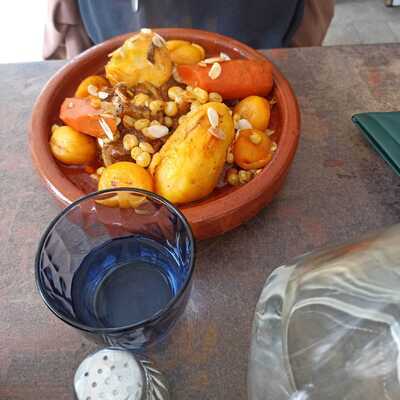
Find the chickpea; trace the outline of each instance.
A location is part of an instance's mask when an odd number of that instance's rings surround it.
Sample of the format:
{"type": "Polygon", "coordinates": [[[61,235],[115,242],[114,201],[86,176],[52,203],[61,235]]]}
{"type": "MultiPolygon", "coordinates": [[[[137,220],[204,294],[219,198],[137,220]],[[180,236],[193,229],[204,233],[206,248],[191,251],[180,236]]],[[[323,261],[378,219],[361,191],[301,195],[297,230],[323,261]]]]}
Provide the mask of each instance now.
{"type": "Polygon", "coordinates": [[[55,158],[65,164],[71,165],[88,164],[95,160],[97,151],[95,139],[90,136],[83,134],[68,126],[61,126],[54,129],[50,139],[50,148],[55,158]]]}
{"type": "Polygon", "coordinates": [[[156,114],[158,112],[163,110],[164,106],[164,101],[160,100],[153,100],[155,101],[151,101],[149,105],[149,108],[152,114],[156,114]]]}
{"type": "Polygon", "coordinates": [[[245,129],[240,131],[238,136],[233,146],[234,162],[244,170],[258,169],[263,167],[271,161],[273,152],[272,149],[273,143],[269,137],[263,132],[256,129],[245,129]],[[257,137],[256,141],[253,139],[257,137]]]}
{"type": "Polygon", "coordinates": [[[231,168],[227,171],[226,178],[227,181],[230,185],[235,186],[239,184],[239,179],[238,172],[235,168],[231,168]]]}
{"type": "Polygon", "coordinates": [[[169,127],[169,128],[173,126],[173,119],[171,117],[167,116],[164,118],[164,122],[165,126],[169,127]]]}
{"type": "Polygon", "coordinates": [[[136,161],[137,164],[142,167],[145,168],[149,166],[151,161],[151,155],[147,152],[142,152],[137,156],[136,161]]]}
{"type": "Polygon", "coordinates": [[[154,150],[153,146],[150,143],[146,142],[140,142],[139,144],[139,148],[144,152],[146,152],[152,154],[156,151],[154,150]]]}
{"type": "Polygon", "coordinates": [[[262,131],[266,130],[269,124],[270,118],[270,105],[267,99],[259,96],[248,96],[237,104],[234,109],[234,113],[239,114],[241,118],[247,119],[250,123],[252,127],[258,129],[262,131]]]}
{"type": "Polygon", "coordinates": [[[244,170],[240,170],[238,174],[239,182],[241,184],[243,184],[249,182],[251,180],[252,176],[251,172],[244,170]]]}
{"type": "Polygon", "coordinates": [[[165,110],[164,111],[167,116],[171,117],[175,116],[178,112],[178,107],[176,103],[172,101],[168,101],[165,106],[165,110]]]}
{"type": "Polygon", "coordinates": [[[181,87],[177,86],[173,86],[168,89],[168,96],[171,100],[175,100],[183,95],[185,92],[181,87]]]}
{"type": "Polygon", "coordinates": [[[131,149],[131,153],[130,154],[132,159],[136,160],[139,155],[142,151],[140,148],[141,147],[136,146],[131,149]]]}
{"type": "Polygon", "coordinates": [[[124,116],[122,120],[124,127],[129,128],[130,128],[134,127],[135,121],[136,120],[132,117],[128,115],[124,115],[124,116]]]}
{"type": "Polygon", "coordinates": [[[208,94],[205,90],[198,87],[197,87],[193,89],[193,93],[197,100],[202,104],[203,104],[207,103],[208,99],[208,94]]]}
{"type": "Polygon", "coordinates": [[[132,101],[134,105],[139,106],[148,106],[150,99],[151,98],[147,95],[143,93],[138,93],[140,94],[135,95],[132,101]]]}
{"type": "Polygon", "coordinates": [[[125,150],[129,151],[133,148],[137,146],[138,146],[139,142],[137,137],[135,135],[131,134],[126,134],[123,138],[123,146],[125,150]]]}
{"type": "Polygon", "coordinates": [[[139,131],[140,131],[145,128],[149,126],[150,122],[148,119],[140,119],[136,121],[135,120],[134,127],[135,129],[139,131]]]}
{"type": "Polygon", "coordinates": [[[223,100],[222,96],[218,93],[214,92],[210,92],[209,95],[209,101],[212,102],[222,102],[223,100]]]}
{"type": "Polygon", "coordinates": [[[249,138],[252,143],[257,145],[261,143],[262,139],[262,135],[261,135],[257,132],[253,132],[249,137],[249,138]]]}
{"type": "Polygon", "coordinates": [[[157,120],[153,120],[150,122],[150,126],[159,125],[161,125],[159,121],[157,120]]]}

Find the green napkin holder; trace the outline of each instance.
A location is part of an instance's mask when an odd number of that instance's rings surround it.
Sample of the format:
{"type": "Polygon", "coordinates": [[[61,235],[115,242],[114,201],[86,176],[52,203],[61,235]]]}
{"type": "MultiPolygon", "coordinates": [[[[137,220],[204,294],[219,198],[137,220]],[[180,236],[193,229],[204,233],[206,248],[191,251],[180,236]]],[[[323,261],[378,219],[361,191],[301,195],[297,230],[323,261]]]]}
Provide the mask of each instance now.
{"type": "Polygon", "coordinates": [[[352,118],[353,123],[359,127],[362,133],[367,140],[392,168],[400,175],[400,112],[372,112],[370,113],[362,113],[353,115],[352,118]]]}

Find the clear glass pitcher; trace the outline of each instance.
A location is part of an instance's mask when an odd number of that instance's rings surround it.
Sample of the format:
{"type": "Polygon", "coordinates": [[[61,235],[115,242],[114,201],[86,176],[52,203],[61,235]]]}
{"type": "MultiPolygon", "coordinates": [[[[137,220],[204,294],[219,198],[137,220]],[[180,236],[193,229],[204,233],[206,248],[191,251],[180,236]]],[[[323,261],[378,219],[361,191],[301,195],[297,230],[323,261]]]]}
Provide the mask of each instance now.
{"type": "Polygon", "coordinates": [[[289,265],[278,268],[268,278],[257,305],[253,327],[248,380],[250,400],[353,400],[400,399],[400,224],[355,242],[302,256],[289,265]]]}

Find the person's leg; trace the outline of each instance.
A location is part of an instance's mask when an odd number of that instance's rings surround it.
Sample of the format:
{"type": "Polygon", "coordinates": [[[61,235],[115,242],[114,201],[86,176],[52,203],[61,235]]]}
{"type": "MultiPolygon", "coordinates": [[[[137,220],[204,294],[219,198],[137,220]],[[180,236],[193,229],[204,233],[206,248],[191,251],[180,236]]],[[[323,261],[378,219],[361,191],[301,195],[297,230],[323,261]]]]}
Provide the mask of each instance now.
{"type": "Polygon", "coordinates": [[[43,55],[43,59],[56,59],[71,58],[91,46],[91,43],[82,24],[77,5],[75,0],[48,0],[48,15],[45,29],[43,55]]]}
{"type": "Polygon", "coordinates": [[[319,46],[322,44],[331,21],[334,15],[335,0],[305,0],[303,19],[292,40],[291,45],[296,47],[311,46],[319,46]]]}

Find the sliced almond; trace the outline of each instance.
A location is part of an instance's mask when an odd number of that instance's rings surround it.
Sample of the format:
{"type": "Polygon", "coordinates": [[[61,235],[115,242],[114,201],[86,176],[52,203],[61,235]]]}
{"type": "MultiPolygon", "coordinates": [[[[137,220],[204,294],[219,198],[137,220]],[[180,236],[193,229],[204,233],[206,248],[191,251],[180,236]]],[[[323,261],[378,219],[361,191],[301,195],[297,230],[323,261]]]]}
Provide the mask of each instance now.
{"type": "Polygon", "coordinates": [[[169,128],[163,125],[152,125],[142,130],[143,135],[151,139],[158,139],[163,137],[169,134],[169,128]]]}
{"type": "Polygon", "coordinates": [[[141,30],[141,34],[142,33],[147,35],[152,33],[152,30],[149,28],[141,28],[140,32],[141,30]]]}
{"type": "Polygon", "coordinates": [[[210,127],[208,130],[209,133],[213,136],[221,140],[223,140],[225,139],[225,135],[224,131],[219,128],[216,128],[210,127]]]}
{"type": "Polygon", "coordinates": [[[210,107],[207,109],[207,113],[208,119],[212,128],[217,128],[219,123],[219,116],[217,112],[214,108],[210,107]]]}
{"type": "Polygon", "coordinates": [[[156,47],[161,47],[165,46],[166,42],[164,38],[160,35],[158,33],[154,32],[154,35],[152,39],[151,40],[156,47]]]}
{"type": "Polygon", "coordinates": [[[272,136],[275,132],[275,130],[268,129],[264,132],[266,132],[267,136],[272,136]]]}
{"type": "Polygon", "coordinates": [[[120,98],[122,102],[126,103],[128,102],[128,98],[126,97],[124,93],[122,93],[121,89],[118,87],[116,87],[115,90],[115,94],[120,98]]]}
{"type": "Polygon", "coordinates": [[[274,152],[276,151],[278,147],[276,142],[273,142],[271,146],[271,151],[274,152]]]}
{"type": "Polygon", "coordinates": [[[104,91],[99,91],[97,94],[98,97],[102,100],[104,100],[108,98],[109,95],[110,94],[104,91]]]}
{"type": "Polygon", "coordinates": [[[88,93],[93,96],[97,96],[98,90],[99,89],[95,86],[91,84],[89,84],[87,88],[88,93]]]}
{"type": "Polygon", "coordinates": [[[102,116],[99,120],[99,123],[103,131],[109,140],[112,141],[114,140],[114,136],[112,131],[111,129],[103,117],[102,116]]]}
{"type": "Polygon", "coordinates": [[[222,71],[221,65],[217,62],[214,62],[208,73],[209,77],[213,80],[217,79],[220,75],[221,75],[222,71]]]}
{"type": "Polygon", "coordinates": [[[231,60],[230,56],[223,52],[220,52],[220,58],[225,61],[227,61],[231,60]]]}
{"type": "Polygon", "coordinates": [[[203,61],[199,61],[201,62],[198,62],[198,65],[202,67],[207,67],[208,64],[203,61]]]}
{"type": "Polygon", "coordinates": [[[247,129],[252,129],[252,126],[250,122],[246,119],[239,119],[236,125],[236,129],[240,130],[247,129]]]}
{"type": "Polygon", "coordinates": [[[218,62],[223,62],[224,60],[220,57],[212,57],[202,60],[203,63],[208,64],[212,64],[218,62]]]}
{"type": "Polygon", "coordinates": [[[104,144],[104,143],[103,139],[99,138],[97,140],[100,147],[103,148],[104,144]]]}
{"type": "Polygon", "coordinates": [[[174,65],[174,67],[172,73],[174,80],[178,82],[179,83],[183,83],[183,82],[180,76],[179,75],[178,71],[174,65]]]}
{"type": "Polygon", "coordinates": [[[165,42],[161,37],[160,35],[156,34],[152,37],[152,42],[156,47],[161,48],[164,46],[165,42]]]}

